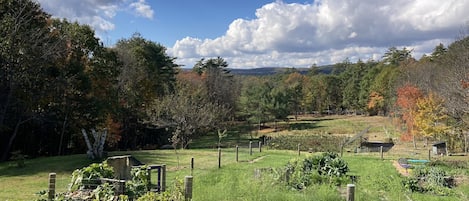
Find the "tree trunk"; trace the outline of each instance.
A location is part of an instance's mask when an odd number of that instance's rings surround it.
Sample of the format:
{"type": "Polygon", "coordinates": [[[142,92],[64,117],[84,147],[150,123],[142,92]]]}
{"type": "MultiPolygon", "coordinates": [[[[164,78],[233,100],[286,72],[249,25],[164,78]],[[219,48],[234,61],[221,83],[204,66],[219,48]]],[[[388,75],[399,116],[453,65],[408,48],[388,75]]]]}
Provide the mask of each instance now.
{"type": "Polygon", "coordinates": [[[66,123],[67,125],[68,113],[65,117],[62,127],[62,128],[59,144],[58,153],[59,157],[61,155],[63,140],[64,135],[65,131],[66,123]]]}
{"type": "Polygon", "coordinates": [[[23,121],[22,122],[21,118],[20,118],[17,123],[14,130],[13,134],[10,137],[8,143],[5,148],[1,159],[0,161],[6,161],[8,159],[8,155],[10,151],[11,147],[13,144],[14,140],[16,137],[17,136],[20,125],[32,119],[33,118],[29,118],[23,121]]]}
{"type": "Polygon", "coordinates": [[[467,155],[467,143],[468,139],[467,141],[468,135],[467,131],[464,135],[464,155],[467,155]]]}
{"type": "Polygon", "coordinates": [[[4,109],[3,107],[0,115],[0,126],[1,128],[4,124],[4,122],[8,108],[10,104],[10,101],[12,97],[12,91],[13,91],[10,86],[10,88],[8,92],[8,96],[4,105],[4,109]]]}

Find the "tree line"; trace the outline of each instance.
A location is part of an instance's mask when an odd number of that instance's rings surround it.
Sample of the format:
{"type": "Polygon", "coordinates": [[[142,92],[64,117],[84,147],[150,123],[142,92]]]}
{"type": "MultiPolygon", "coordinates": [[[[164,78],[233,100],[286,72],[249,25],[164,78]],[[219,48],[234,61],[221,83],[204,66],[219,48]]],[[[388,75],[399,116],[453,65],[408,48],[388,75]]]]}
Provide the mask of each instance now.
{"type": "Polygon", "coordinates": [[[165,47],[160,44],[146,39],[137,33],[126,39],[121,39],[112,47],[105,47],[90,26],[53,18],[42,10],[39,4],[29,0],[0,0],[0,134],[1,160],[7,160],[12,152],[19,151],[30,156],[82,153],[86,146],[81,133],[82,129],[107,129],[107,150],[123,150],[145,148],[168,143],[181,147],[188,147],[193,139],[208,132],[227,129],[233,121],[259,125],[270,121],[287,120],[288,115],[312,114],[358,114],[395,116],[405,122],[406,136],[445,137],[452,140],[454,147],[461,147],[461,140],[466,135],[467,115],[469,107],[466,100],[469,83],[467,70],[468,39],[463,37],[447,47],[438,44],[432,54],[417,60],[412,57],[412,50],[406,49],[389,48],[380,61],[358,61],[354,63],[348,60],[335,64],[331,74],[320,73],[319,68],[313,64],[307,74],[301,74],[293,68],[279,74],[268,76],[236,76],[230,73],[227,62],[221,57],[199,60],[190,70],[186,70],[176,63],[176,58],[168,55],[165,47]]]}

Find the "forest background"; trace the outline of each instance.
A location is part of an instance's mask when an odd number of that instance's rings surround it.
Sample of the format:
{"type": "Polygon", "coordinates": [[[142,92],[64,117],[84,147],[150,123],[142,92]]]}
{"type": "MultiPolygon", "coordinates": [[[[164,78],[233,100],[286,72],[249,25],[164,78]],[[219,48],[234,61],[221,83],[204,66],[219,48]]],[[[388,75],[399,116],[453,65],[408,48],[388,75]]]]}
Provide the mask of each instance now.
{"type": "Polygon", "coordinates": [[[469,73],[469,38],[463,32],[451,45],[435,44],[434,52],[419,59],[413,58],[411,49],[390,47],[379,61],[370,60],[351,62],[347,58],[327,69],[313,64],[306,72],[290,66],[273,75],[243,76],[230,72],[229,65],[222,57],[202,58],[191,68],[183,68],[175,62],[175,58],[167,55],[165,47],[156,42],[147,40],[137,33],[129,38],[119,40],[114,47],[105,47],[89,26],[61,19],[54,19],[37,4],[29,0],[13,1],[1,1],[0,18],[0,146],[0,162],[19,155],[26,155],[30,157],[84,153],[86,147],[81,130],[107,130],[106,150],[154,149],[166,144],[185,148],[190,147],[191,141],[210,132],[219,132],[233,126],[246,125],[254,129],[265,122],[278,121],[288,121],[288,116],[304,114],[321,115],[331,114],[350,115],[383,115],[398,119],[402,126],[401,140],[410,140],[415,138],[445,140],[452,151],[466,151],[469,107],[468,101],[469,73]]]}

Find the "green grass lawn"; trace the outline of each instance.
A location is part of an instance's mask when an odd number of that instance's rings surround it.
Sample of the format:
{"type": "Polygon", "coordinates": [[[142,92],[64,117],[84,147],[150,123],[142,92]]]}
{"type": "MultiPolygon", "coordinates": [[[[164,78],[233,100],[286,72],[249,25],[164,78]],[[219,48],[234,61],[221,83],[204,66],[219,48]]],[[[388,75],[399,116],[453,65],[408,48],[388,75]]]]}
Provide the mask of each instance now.
{"type": "MultiPolygon", "coordinates": [[[[222,167],[218,169],[217,149],[177,150],[177,156],[174,150],[163,150],[124,152],[113,152],[112,155],[130,154],[148,164],[167,164],[168,170],[167,185],[170,189],[176,179],[182,179],[186,176],[191,174],[190,161],[194,156],[195,166],[193,173],[194,179],[193,200],[344,200],[340,193],[344,191],[344,186],[338,188],[325,185],[316,185],[302,191],[291,190],[273,183],[268,174],[262,175],[262,179],[254,178],[254,169],[259,168],[281,167],[285,165],[289,160],[298,157],[296,151],[264,150],[260,153],[256,150],[252,156],[246,148],[240,149],[239,162],[235,162],[235,149],[222,149],[222,167]]],[[[403,176],[399,175],[393,166],[391,159],[382,160],[376,155],[360,155],[348,153],[343,156],[348,163],[351,170],[348,174],[358,176],[356,187],[356,200],[422,200],[426,201],[437,200],[459,200],[468,198],[466,193],[469,189],[467,185],[462,185],[454,189],[454,194],[450,196],[438,196],[407,192],[401,184],[403,176]]],[[[35,193],[46,189],[49,172],[58,172],[57,192],[64,192],[70,179],[70,173],[76,168],[84,167],[90,163],[84,155],[42,158],[27,160],[24,168],[16,168],[10,163],[0,163],[0,200],[32,200],[36,198],[35,193]]],[[[300,157],[303,157],[311,153],[303,153],[300,157]]]]}
{"type": "MultiPolygon", "coordinates": [[[[252,133],[241,133],[231,130],[228,137],[222,140],[222,167],[218,169],[218,150],[214,148],[219,138],[214,134],[209,135],[195,141],[191,147],[197,149],[176,150],[156,150],[121,152],[112,152],[108,155],[132,155],[146,164],[167,164],[167,187],[171,188],[176,180],[181,180],[192,173],[194,179],[193,196],[194,200],[231,200],[344,200],[345,186],[314,185],[302,191],[292,190],[273,181],[268,174],[263,174],[260,179],[254,176],[254,169],[282,167],[290,160],[299,157],[296,151],[264,149],[259,153],[256,145],[252,156],[246,148],[252,133]],[[239,163],[235,161],[235,144],[240,144],[239,163]],[[192,157],[195,162],[195,167],[192,172],[189,165],[192,157]]],[[[344,158],[350,169],[349,175],[357,176],[356,189],[356,200],[360,201],[377,200],[430,201],[435,200],[469,200],[469,183],[467,177],[469,173],[466,169],[447,169],[462,176],[458,186],[451,190],[451,194],[447,196],[438,196],[420,193],[412,193],[403,187],[402,182],[404,178],[396,170],[392,163],[400,157],[412,157],[425,159],[427,150],[421,150],[421,154],[415,155],[418,150],[410,150],[404,147],[404,151],[385,153],[385,159],[381,160],[378,153],[345,153],[344,158]]],[[[57,192],[65,192],[70,181],[72,171],[89,165],[92,161],[88,160],[85,155],[69,155],[71,156],[49,157],[27,159],[25,168],[17,168],[14,162],[8,162],[0,163],[0,201],[7,200],[32,200],[39,198],[34,194],[47,188],[48,176],[50,172],[57,172],[57,192]]],[[[301,124],[290,127],[303,132],[315,134],[323,132],[328,132],[334,134],[346,133],[359,131],[373,124],[373,132],[379,132],[383,127],[378,118],[332,118],[306,119],[299,119],[301,124]]],[[[461,156],[458,160],[467,161],[467,156],[461,156]]],[[[312,153],[303,152],[300,157],[304,157],[312,153]]]]}

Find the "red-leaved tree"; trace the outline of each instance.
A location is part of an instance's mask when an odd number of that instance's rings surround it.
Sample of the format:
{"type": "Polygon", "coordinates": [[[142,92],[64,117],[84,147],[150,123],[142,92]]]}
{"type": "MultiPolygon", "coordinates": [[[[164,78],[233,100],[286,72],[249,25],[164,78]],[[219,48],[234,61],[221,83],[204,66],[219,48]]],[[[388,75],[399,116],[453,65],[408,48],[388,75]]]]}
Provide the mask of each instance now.
{"type": "Polygon", "coordinates": [[[407,129],[405,133],[401,137],[401,139],[406,140],[410,140],[411,137],[414,144],[414,148],[416,148],[415,138],[414,125],[414,119],[418,108],[417,105],[417,100],[423,96],[423,94],[419,88],[410,84],[405,84],[405,85],[397,89],[397,99],[396,103],[401,109],[402,114],[402,118],[405,122],[407,129]]]}

